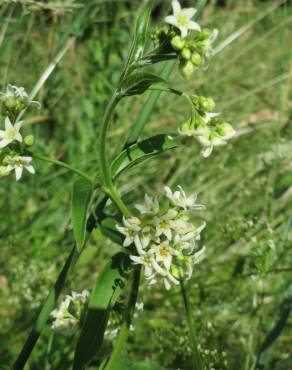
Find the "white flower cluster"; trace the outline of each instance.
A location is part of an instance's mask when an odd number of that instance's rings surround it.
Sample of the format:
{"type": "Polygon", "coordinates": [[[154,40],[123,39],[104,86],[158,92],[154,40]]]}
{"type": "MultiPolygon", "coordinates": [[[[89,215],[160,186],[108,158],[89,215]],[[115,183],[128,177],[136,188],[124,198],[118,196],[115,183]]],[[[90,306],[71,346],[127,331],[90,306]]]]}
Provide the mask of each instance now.
{"type": "Polygon", "coordinates": [[[194,107],[191,118],[180,127],[178,131],[180,135],[188,137],[193,137],[200,143],[203,148],[201,153],[204,158],[209,157],[215,146],[219,146],[226,145],[227,141],[235,135],[235,131],[229,123],[223,122],[220,118],[220,113],[215,113],[211,112],[215,107],[215,102],[210,98],[206,98],[202,96],[192,96],[192,100],[194,107]]]}
{"type": "Polygon", "coordinates": [[[130,257],[134,264],[140,264],[144,266],[144,274],[146,279],[152,284],[156,282],[159,277],[163,280],[166,289],[170,289],[171,284],[179,284],[179,279],[187,279],[191,277],[193,269],[193,265],[201,261],[204,256],[205,251],[205,247],[199,249],[197,243],[200,239],[200,233],[205,227],[205,223],[196,228],[189,220],[188,213],[191,210],[199,210],[205,207],[196,203],[196,195],[191,197],[187,197],[183,189],[179,186],[177,191],[173,192],[169,187],[165,187],[165,194],[160,203],[157,197],[153,199],[146,194],[143,204],[137,204],[135,207],[140,213],[139,217],[134,217],[124,218],[123,225],[116,228],[125,236],[123,247],[128,247],[134,242],[137,254],[130,255],[130,257]]]}
{"type": "Polygon", "coordinates": [[[219,34],[217,28],[212,31],[205,29],[201,29],[200,25],[192,20],[192,18],[198,11],[194,8],[182,8],[179,2],[176,0],[172,1],[173,15],[168,16],[165,18],[165,22],[172,26],[171,30],[169,34],[171,38],[170,43],[173,49],[178,55],[180,62],[180,70],[183,76],[189,79],[196,68],[203,67],[211,56],[213,44],[219,34]],[[192,31],[197,31],[196,36],[190,36],[192,31]]]}
{"type": "Polygon", "coordinates": [[[7,176],[10,172],[15,171],[16,180],[18,181],[21,177],[24,169],[33,174],[35,173],[34,167],[31,165],[32,157],[18,154],[23,151],[22,143],[27,146],[32,146],[34,140],[32,135],[29,135],[23,138],[20,132],[23,121],[17,121],[17,117],[20,112],[31,104],[39,104],[29,99],[28,95],[22,87],[17,87],[12,85],[8,85],[6,94],[2,93],[0,95],[0,100],[2,103],[2,112],[5,117],[4,124],[4,130],[0,130],[0,147],[1,153],[0,177],[7,176]]]}
{"type": "Polygon", "coordinates": [[[51,315],[54,320],[52,323],[52,329],[61,332],[65,335],[71,335],[75,333],[77,329],[81,326],[82,322],[86,310],[87,302],[88,304],[89,293],[87,290],[83,290],[81,293],[71,292],[71,295],[66,295],[65,299],[60,303],[59,307],[51,312],[51,315]]]}

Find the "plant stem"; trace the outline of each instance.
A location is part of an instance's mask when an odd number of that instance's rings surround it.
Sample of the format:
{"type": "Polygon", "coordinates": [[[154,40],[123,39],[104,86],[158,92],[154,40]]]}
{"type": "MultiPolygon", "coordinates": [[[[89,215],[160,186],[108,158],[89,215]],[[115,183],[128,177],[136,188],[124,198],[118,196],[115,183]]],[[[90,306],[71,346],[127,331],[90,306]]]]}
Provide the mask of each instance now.
{"type": "Polygon", "coordinates": [[[130,214],[129,210],[120,197],[117,191],[113,182],[112,177],[111,168],[108,162],[106,152],[107,136],[107,132],[110,122],[113,113],[116,106],[120,99],[120,97],[116,91],[112,97],[107,107],[104,117],[101,130],[100,139],[100,152],[99,150],[101,167],[105,186],[105,190],[108,194],[119,210],[123,214],[128,217],[130,214]]]}
{"type": "Polygon", "coordinates": [[[120,357],[124,350],[124,347],[127,341],[130,327],[136,304],[139,290],[141,266],[137,266],[134,271],[133,276],[133,281],[126,314],[126,319],[121,328],[117,341],[116,341],[114,350],[111,356],[109,361],[104,370],[111,370],[115,369],[120,357]]]}
{"type": "Polygon", "coordinates": [[[56,165],[67,169],[90,181],[90,182],[94,181],[90,177],[81,171],[64,162],[57,160],[52,159],[48,157],[42,156],[37,154],[33,154],[33,158],[41,160],[46,162],[51,163],[56,165]]]}
{"type": "Polygon", "coordinates": [[[203,363],[199,352],[198,349],[197,339],[195,327],[190,309],[188,300],[183,280],[180,280],[181,293],[183,300],[186,315],[188,326],[189,332],[192,348],[192,354],[193,370],[204,370],[206,369],[203,363]]]}

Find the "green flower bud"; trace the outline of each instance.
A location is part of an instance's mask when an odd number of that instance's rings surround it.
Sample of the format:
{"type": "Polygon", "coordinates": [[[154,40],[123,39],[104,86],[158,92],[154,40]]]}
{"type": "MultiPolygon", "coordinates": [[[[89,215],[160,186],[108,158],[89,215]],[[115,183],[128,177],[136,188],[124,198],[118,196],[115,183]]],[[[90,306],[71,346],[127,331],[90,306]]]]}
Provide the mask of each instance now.
{"type": "Polygon", "coordinates": [[[181,37],[177,35],[178,36],[173,37],[171,41],[171,43],[172,47],[176,50],[182,50],[184,48],[185,42],[181,37]]]}
{"type": "Polygon", "coordinates": [[[180,54],[183,59],[185,60],[189,60],[191,58],[192,54],[190,50],[186,48],[183,48],[180,54]]]}
{"type": "Polygon", "coordinates": [[[3,165],[8,165],[9,163],[9,157],[7,156],[5,156],[2,161],[3,165]]]}
{"type": "Polygon", "coordinates": [[[0,166],[0,177],[3,177],[8,175],[8,172],[6,170],[6,166],[0,166]]]}
{"type": "Polygon", "coordinates": [[[202,107],[205,111],[209,112],[213,111],[216,105],[213,99],[211,98],[204,98],[202,102],[202,107]]]}
{"type": "Polygon", "coordinates": [[[191,61],[193,65],[196,65],[194,66],[198,67],[202,65],[202,59],[200,54],[196,52],[194,52],[191,57],[191,61]]]}
{"type": "Polygon", "coordinates": [[[227,138],[230,138],[234,136],[235,132],[235,131],[231,125],[225,122],[221,124],[220,123],[217,127],[217,130],[218,134],[227,138]]]}
{"type": "Polygon", "coordinates": [[[13,109],[16,105],[17,102],[15,98],[13,97],[15,96],[8,96],[4,98],[4,103],[7,109],[13,109]]]}
{"type": "Polygon", "coordinates": [[[34,136],[32,135],[27,135],[26,137],[25,135],[24,141],[25,145],[30,146],[32,146],[34,143],[34,136]]]}
{"type": "Polygon", "coordinates": [[[186,62],[181,64],[180,67],[181,74],[187,79],[189,79],[191,76],[194,70],[194,67],[192,63],[193,62],[187,61],[186,62]]]}

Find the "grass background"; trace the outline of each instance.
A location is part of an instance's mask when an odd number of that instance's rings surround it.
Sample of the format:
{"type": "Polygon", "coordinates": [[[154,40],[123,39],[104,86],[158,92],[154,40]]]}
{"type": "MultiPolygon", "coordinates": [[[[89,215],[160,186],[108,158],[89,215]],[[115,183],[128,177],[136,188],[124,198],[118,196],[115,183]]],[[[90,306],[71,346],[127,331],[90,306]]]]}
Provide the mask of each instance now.
{"type": "MultiPolygon", "coordinates": [[[[237,130],[237,137],[226,146],[215,151],[209,159],[203,159],[196,144],[153,159],[130,171],[121,178],[120,185],[126,202],[131,206],[147,192],[153,195],[162,191],[164,185],[181,185],[189,192],[198,192],[199,201],[207,204],[207,211],[198,215],[209,222],[203,238],[208,251],[206,258],[197,268],[187,286],[198,328],[201,351],[211,367],[217,370],[234,369],[250,370],[267,337],[267,348],[261,356],[265,369],[276,370],[292,368],[291,340],[292,336],[290,311],[292,307],[291,263],[292,187],[291,112],[292,48],[291,35],[292,7],[290,1],[280,7],[278,1],[232,0],[224,2],[209,1],[199,23],[220,30],[215,57],[211,60],[208,70],[196,72],[190,81],[183,81],[176,67],[170,78],[174,85],[189,92],[213,97],[218,103],[218,109],[237,130]],[[278,332],[270,332],[276,326],[278,332]]],[[[127,53],[139,1],[96,1],[89,15],[82,19],[82,13],[89,1],[2,1],[0,8],[0,82],[3,92],[7,83],[19,85],[31,91],[39,78],[61,50],[68,49],[37,95],[43,108],[25,114],[25,132],[35,134],[38,151],[67,162],[92,175],[98,170],[98,138],[101,120],[108,99],[116,84],[127,53]]],[[[70,217],[70,193],[74,178],[67,171],[36,161],[37,176],[27,176],[17,184],[12,177],[0,179],[0,368],[9,369],[25,339],[38,310],[69,252],[73,239],[70,217]]],[[[190,369],[190,351],[185,320],[178,290],[167,292],[159,286],[149,288],[146,284],[142,286],[140,299],[145,303],[144,312],[139,316],[128,344],[128,353],[132,361],[151,360],[166,369],[190,369]]],[[[118,249],[96,230],[69,280],[64,293],[85,288],[90,289],[104,260],[118,249]]],[[[48,325],[31,357],[27,369],[70,369],[76,339],[53,334],[48,325]]],[[[144,138],[163,132],[175,132],[179,124],[187,118],[188,106],[176,97],[161,95],[143,134],[144,138]]],[[[142,97],[125,99],[118,109],[109,139],[112,157],[118,153],[132,128],[147,98],[147,94],[142,97]]],[[[152,27],[161,22],[169,9],[170,1],[155,1],[152,20],[152,27]]],[[[108,341],[103,351],[108,352],[112,345],[108,341]]],[[[158,72],[163,65],[154,67],[158,72]]]]}

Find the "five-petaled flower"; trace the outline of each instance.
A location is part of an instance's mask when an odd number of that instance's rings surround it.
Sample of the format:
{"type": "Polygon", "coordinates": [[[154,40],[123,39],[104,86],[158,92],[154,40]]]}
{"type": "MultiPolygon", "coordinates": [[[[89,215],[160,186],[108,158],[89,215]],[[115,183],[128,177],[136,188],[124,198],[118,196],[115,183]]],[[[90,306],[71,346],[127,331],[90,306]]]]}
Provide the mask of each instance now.
{"type": "Polygon", "coordinates": [[[35,170],[33,166],[31,165],[32,157],[15,155],[16,156],[8,156],[6,159],[7,162],[6,171],[7,174],[14,170],[15,170],[16,181],[17,181],[21,178],[23,171],[23,169],[25,169],[32,174],[35,174],[35,170]]]}
{"type": "Polygon", "coordinates": [[[13,125],[10,120],[8,116],[5,119],[5,130],[0,130],[0,148],[4,148],[5,147],[14,141],[22,142],[22,137],[19,131],[22,125],[22,122],[17,122],[13,125]]]}
{"type": "Polygon", "coordinates": [[[172,2],[173,13],[174,14],[169,16],[165,17],[165,22],[170,24],[174,26],[179,29],[183,38],[187,36],[189,30],[193,30],[200,31],[201,29],[200,25],[192,20],[192,17],[196,14],[197,10],[194,8],[183,8],[182,10],[180,3],[176,0],[172,2]]]}

